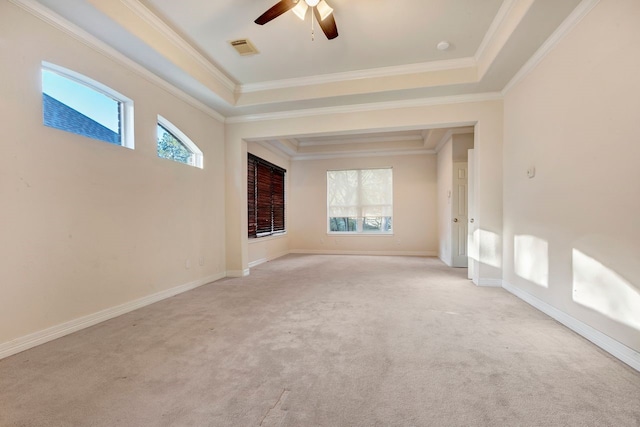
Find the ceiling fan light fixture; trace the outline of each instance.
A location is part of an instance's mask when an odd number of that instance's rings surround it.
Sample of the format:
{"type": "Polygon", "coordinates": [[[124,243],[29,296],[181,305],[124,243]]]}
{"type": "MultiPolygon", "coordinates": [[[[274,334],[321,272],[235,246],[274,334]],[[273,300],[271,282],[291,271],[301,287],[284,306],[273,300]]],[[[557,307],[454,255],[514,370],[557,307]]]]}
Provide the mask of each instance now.
{"type": "Polygon", "coordinates": [[[297,4],[292,10],[300,19],[304,21],[308,7],[306,1],[300,0],[297,4]]]}
{"type": "Polygon", "coordinates": [[[323,20],[333,13],[333,9],[327,4],[325,0],[321,0],[317,5],[317,10],[320,16],[320,19],[323,20]]]}
{"type": "Polygon", "coordinates": [[[304,1],[309,7],[313,7],[317,6],[320,0],[304,0],[304,1]]]}

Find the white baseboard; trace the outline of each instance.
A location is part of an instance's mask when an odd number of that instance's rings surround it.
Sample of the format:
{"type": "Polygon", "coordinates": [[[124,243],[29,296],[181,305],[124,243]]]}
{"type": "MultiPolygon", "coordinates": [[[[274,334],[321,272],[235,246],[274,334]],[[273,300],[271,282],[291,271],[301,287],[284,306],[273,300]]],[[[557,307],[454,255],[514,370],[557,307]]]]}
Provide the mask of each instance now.
{"type": "Polygon", "coordinates": [[[483,278],[479,278],[477,286],[482,287],[503,287],[503,283],[502,279],[483,278]]]}
{"type": "Polygon", "coordinates": [[[262,264],[268,262],[268,258],[263,258],[249,263],[248,265],[249,269],[250,269],[257,266],[262,264]]]}
{"type": "Polygon", "coordinates": [[[270,257],[266,257],[249,263],[248,265],[249,269],[273,260],[284,256],[289,254],[290,252],[289,251],[285,251],[270,257]]]}
{"type": "Polygon", "coordinates": [[[248,267],[247,269],[241,270],[228,270],[226,273],[226,277],[237,278],[245,277],[249,275],[250,274],[250,270],[248,267]]]}
{"type": "Polygon", "coordinates": [[[503,288],[564,325],[636,370],[640,372],[640,353],[586,324],[561,311],[536,297],[506,282],[503,282],[503,288]]]}
{"type": "Polygon", "coordinates": [[[338,250],[317,250],[295,249],[290,251],[291,254],[307,254],[330,255],[362,255],[385,256],[404,256],[427,257],[437,257],[438,253],[434,251],[420,251],[416,252],[410,251],[360,251],[338,250]]]}
{"type": "Polygon", "coordinates": [[[200,279],[189,283],[172,288],[138,299],[79,318],[30,334],[4,343],[0,344],[0,359],[2,359],[75,332],[127,313],[143,307],[223,278],[225,274],[219,274],[200,279]]]}

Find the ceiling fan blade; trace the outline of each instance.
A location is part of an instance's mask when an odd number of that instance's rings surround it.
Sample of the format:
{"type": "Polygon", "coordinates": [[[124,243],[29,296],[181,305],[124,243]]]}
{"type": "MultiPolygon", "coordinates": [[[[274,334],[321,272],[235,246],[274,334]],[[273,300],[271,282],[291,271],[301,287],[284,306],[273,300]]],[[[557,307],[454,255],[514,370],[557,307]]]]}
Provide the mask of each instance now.
{"type": "Polygon", "coordinates": [[[327,38],[330,40],[338,37],[338,32],[336,24],[335,19],[332,13],[323,20],[322,20],[319,12],[316,6],[315,8],[314,6],[313,11],[316,19],[323,31],[327,38]]]}
{"type": "Polygon", "coordinates": [[[268,10],[257,19],[255,21],[256,24],[263,25],[267,23],[295,7],[296,3],[294,0],[282,0],[276,4],[268,10]]]}

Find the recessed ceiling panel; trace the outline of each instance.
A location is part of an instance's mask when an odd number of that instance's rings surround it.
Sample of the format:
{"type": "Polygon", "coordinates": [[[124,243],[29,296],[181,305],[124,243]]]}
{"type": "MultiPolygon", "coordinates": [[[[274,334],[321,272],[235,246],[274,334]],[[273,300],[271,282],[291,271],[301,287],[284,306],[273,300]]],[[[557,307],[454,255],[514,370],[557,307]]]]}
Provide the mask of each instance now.
{"type": "Polygon", "coordinates": [[[326,0],[333,8],[340,36],[330,41],[325,38],[316,23],[315,40],[311,39],[311,14],[307,14],[305,21],[301,21],[293,12],[287,12],[262,27],[252,22],[266,10],[275,4],[278,0],[220,0],[205,2],[198,0],[143,0],[144,4],[160,16],[213,60],[216,64],[224,64],[224,69],[241,83],[245,84],[367,69],[470,57],[474,55],[502,4],[501,0],[326,0]],[[261,53],[252,57],[239,58],[227,42],[240,38],[250,38],[261,53]],[[440,51],[435,46],[445,39],[452,46],[446,51],[440,51]]]}

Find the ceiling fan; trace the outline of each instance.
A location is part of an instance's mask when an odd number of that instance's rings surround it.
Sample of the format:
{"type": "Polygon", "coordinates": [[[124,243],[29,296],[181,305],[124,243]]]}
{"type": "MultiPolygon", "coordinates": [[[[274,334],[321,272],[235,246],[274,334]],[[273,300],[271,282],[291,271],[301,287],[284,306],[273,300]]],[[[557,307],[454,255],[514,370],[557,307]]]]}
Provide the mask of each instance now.
{"type": "Polygon", "coordinates": [[[292,10],[300,19],[304,20],[308,9],[311,8],[313,13],[312,18],[312,26],[314,17],[319,24],[327,38],[330,40],[336,38],[338,34],[336,23],[333,14],[333,9],[327,4],[325,0],[281,0],[276,4],[255,20],[255,24],[263,25],[267,23],[288,11],[292,10]]]}

